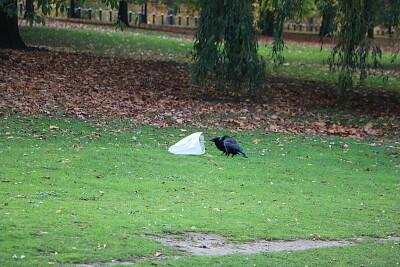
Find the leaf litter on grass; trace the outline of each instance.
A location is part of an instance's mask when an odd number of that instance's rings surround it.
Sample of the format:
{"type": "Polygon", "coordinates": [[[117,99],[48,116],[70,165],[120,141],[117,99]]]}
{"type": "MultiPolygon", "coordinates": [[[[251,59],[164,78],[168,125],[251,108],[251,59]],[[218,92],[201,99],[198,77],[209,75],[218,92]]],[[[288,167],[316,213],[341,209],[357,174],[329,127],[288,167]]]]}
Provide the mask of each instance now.
{"type": "Polygon", "coordinates": [[[0,114],[5,115],[9,113],[63,115],[73,116],[81,119],[100,118],[121,118],[139,124],[166,127],[170,126],[242,130],[261,130],[280,133],[332,135],[360,138],[382,138],[393,137],[397,139],[399,128],[400,99],[399,94],[380,91],[363,91],[356,93],[352,101],[341,111],[335,103],[334,89],[331,85],[315,82],[293,82],[270,79],[267,83],[268,92],[256,100],[243,97],[241,102],[232,101],[232,96],[219,91],[211,83],[199,88],[191,83],[188,64],[168,61],[139,60],[126,57],[108,56],[86,53],[43,51],[28,51],[0,50],[1,54],[8,54],[8,59],[1,59],[0,79],[0,114]]]}

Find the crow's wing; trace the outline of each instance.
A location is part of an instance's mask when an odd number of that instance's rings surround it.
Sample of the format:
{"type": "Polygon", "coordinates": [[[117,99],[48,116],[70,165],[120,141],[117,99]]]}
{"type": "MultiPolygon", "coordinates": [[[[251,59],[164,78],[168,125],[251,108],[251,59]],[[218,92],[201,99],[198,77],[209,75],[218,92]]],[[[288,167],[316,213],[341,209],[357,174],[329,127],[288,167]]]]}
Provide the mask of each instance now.
{"type": "Polygon", "coordinates": [[[226,153],[226,149],[224,145],[224,142],[220,140],[219,139],[216,143],[217,148],[225,153],[226,153]]]}
{"type": "Polygon", "coordinates": [[[227,136],[222,137],[222,138],[225,148],[227,152],[226,155],[229,156],[229,154],[232,154],[232,156],[239,154],[244,157],[247,158],[248,156],[244,153],[242,151],[237,142],[232,138],[228,136],[227,136]]]}
{"type": "Polygon", "coordinates": [[[226,149],[227,153],[227,155],[232,154],[234,155],[237,154],[242,151],[238,144],[237,143],[233,138],[227,138],[225,139],[224,140],[224,145],[226,149]]]}

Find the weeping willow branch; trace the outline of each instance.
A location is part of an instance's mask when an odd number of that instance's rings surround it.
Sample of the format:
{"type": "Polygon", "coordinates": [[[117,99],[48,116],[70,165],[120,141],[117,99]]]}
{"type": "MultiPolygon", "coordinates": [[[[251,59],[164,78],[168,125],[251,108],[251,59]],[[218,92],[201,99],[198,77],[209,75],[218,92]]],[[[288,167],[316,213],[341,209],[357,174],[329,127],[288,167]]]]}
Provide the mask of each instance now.
{"type": "MultiPolygon", "coordinates": [[[[339,70],[339,80],[337,90],[337,101],[341,103],[348,101],[351,93],[354,87],[353,79],[358,75],[362,82],[367,76],[367,71],[369,67],[382,67],[381,62],[382,52],[378,46],[371,47],[371,43],[367,36],[368,30],[374,22],[375,17],[379,11],[385,11],[385,6],[381,4],[386,2],[386,9],[388,7],[399,10],[397,2],[397,7],[388,5],[396,1],[390,0],[383,1],[353,0],[343,0],[338,2],[338,12],[335,18],[335,26],[339,42],[333,49],[331,55],[328,60],[331,70],[339,70]],[[373,63],[372,65],[367,63],[370,57],[373,63]]],[[[394,17],[390,17],[390,25],[398,25],[398,12],[394,17]]]]}
{"type": "Polygon", "coordinates": [[[276,17],[275,16],[274,28],[275,36],[274,41],[272,45],[272,58],[277,64],[276,66],[283,64],[284,58],[283,54],[284,46],[283,34],[284,28],[284,22],[288,19],[296,17],[300,18],[303,10],[303,0],[281,0],[283,1],[276,0],[272,0],[272,7],[275,11],[276,17]]]}
{"type": "Polygon", "coordinates": [[[228,86],[238,96],[239,92],[245,90],[249,95],[262,90],[266,72],[264,60],[257,53],[258,47],[257,38],[257,33],[253,25],[253,18],[252,1],[246,0],[200,0],[201,10],[200,18],[198,24],[195,44],[193,58],[195,62],[193,68],[193,73],[195,81],[202,83],[207,77],[212,76],[221,84],[221,88],[228,86]]]}

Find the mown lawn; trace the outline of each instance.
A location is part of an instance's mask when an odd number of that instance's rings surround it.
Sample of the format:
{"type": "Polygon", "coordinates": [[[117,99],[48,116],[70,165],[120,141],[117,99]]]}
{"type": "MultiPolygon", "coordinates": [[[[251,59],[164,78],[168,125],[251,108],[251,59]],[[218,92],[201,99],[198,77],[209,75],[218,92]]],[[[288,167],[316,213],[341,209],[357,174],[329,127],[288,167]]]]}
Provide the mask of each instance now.
{"type": "Polygon", "coordinates": [[[164,255],[182,255],[176,249],[163,246],[154,241],[143,238],[141,234],[181,233],[190,231],[215,232],[235,241],[248,241],[262,239],[291,239],[295,238],[333,240],[356,240],[361,244],[355,247],[314,249],[305,251],[207,257],[187,257],[167,260],[159,265],[254,265],[271,264],[275,266],[326,265],[331,263],[339,265],[393,266],[399,263],[399,242],[375,243],[373,238],[399,235],[399,179],[398,144],[387,142],[383,143],[319,136],[297,136],[259,132],[239,132],[155,127],[134,125],[114,120],[85,122],[66,117],[20,116],[3,116],[0,120],[0,207],[1,211],[0,262],[5,266],[41,266],[50,263],[84,263],[117,260],[133,260],[143,257],[150,259],[142,265],[150,265],[158,250],[164,255]],[[210,142],[206,142],[206,156],[177,156],[169,153],[166,148],[194,131],[203,131],[207,140],[227,133],[237,139],[249,158],[225,158],[210,142]]]}
{"type": "MultiPolygon", "coordinates": [[[[16,266],[71,265],[82,263],[137,261],[143,266],[258,266],[394,266],[399,264],[400,248],[398,241],[376,242],[376,238],[399,237],[399,167],[399,144],[386,133],[385,140],[373,141],[323,136],[279,134],[265,131],[223,130],[186,127],[159,127],[137,124],[127,120],[88,117],[80,120],[65,116],[12,114],[11,110],[0,110],[0,262],[2,266],[16,266]],[[358,242],[357,246],[324,248],[297,251],[205,257],[186,255],[177,248],[166,247],[155,241],[145,238],[143,234],[159,236],[165,233],[194,232],[217,233],[234,242],[249,242],[262,239],[275,240],[309,239],[334,240],[350,240],[358,242]],[[199,156],[178,156],[168,153],[167,148],[185,136],[202,130],[206,140],[227,134],[235,138],[249,157],[226,158],[211,142],[206,142],[206,154],[199,156]]],[[[101,30],[21,27],[21,33],[27,44],[59,50],[90,52],[164,60],[189,60],[193,43],[182,39],[124,33],[101,30]]],[[[285,56],[288,62],[277,72],[269,69],[270,74],[289,79],[335,81],[324,63],[330,51],[288,45],[285,56]]],[[[370,82],[374,87],[400,88],[393,75],[385,85],[378,76],[370,82]]],[[[261,45],[260,54],[268,57],[269,50],[261,45]]],[[[332,121],[336,120],[335,114],[330,114],[332,121]]],[[[227,116],[215,113],[211,116],[227,116]]]]}

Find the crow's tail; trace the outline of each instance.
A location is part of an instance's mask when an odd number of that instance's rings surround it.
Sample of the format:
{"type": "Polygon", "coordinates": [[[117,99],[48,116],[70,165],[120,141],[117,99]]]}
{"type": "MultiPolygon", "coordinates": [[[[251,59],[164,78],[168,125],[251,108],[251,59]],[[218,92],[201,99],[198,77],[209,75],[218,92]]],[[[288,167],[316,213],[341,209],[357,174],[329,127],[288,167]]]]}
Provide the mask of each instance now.
{"type": "Polygon", "coordinates": [[[244,153],[240,151],[237,153],[246,158],[248,158],[248,156],[244,153]]]}

